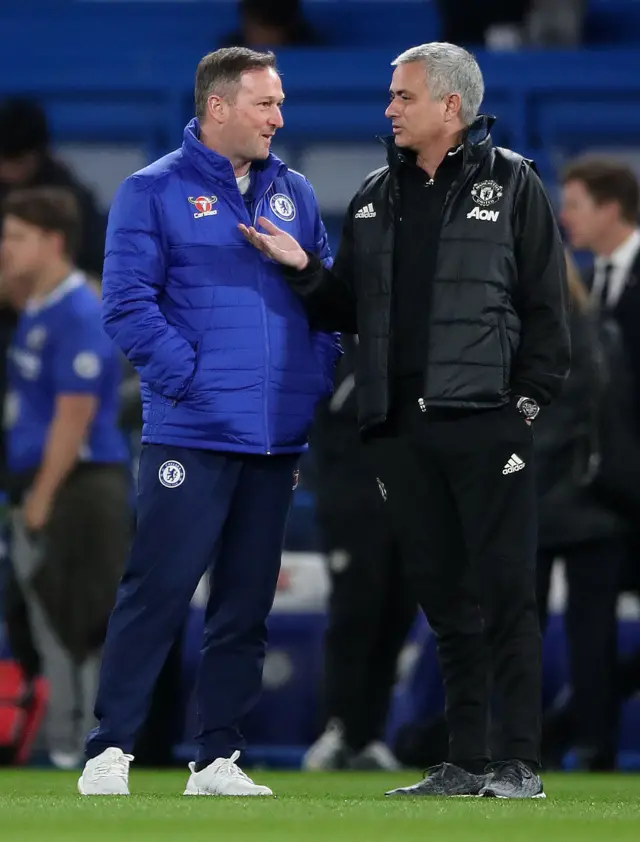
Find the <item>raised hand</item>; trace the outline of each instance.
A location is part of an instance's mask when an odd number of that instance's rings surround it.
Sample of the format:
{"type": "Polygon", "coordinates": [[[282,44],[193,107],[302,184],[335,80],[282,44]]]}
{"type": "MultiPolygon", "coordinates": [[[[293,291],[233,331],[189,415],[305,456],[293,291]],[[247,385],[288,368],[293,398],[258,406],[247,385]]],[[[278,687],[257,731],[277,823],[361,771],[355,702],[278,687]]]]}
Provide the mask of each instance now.
{"type": "Polygon", "coordinates": [[[260,226],[268,233],[260,233],[254,226],[248,227],[242,224],[238,226],[240,230],[249,242],[268,257],[282,264],[302,271],[307,266],[309,259],[307,254],[293,237],[279,228],[269,220],[262,216],[258,220],[260,226]]]}

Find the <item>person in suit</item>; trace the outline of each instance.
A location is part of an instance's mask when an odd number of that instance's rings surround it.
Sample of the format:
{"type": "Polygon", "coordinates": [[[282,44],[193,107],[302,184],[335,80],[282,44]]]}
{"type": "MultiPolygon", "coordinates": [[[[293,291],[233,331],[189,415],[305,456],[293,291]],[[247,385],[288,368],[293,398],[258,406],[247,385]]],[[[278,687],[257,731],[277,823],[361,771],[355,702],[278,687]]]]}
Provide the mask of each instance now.
{"type": "Polygon", "coordinates": [[[615,159],[596,156],[584,156],[571,162],[564,172],[563,179],[561,219],[573,249],[590,251],[594,256],[593,266],[585,279],[590,290],[591,302],[605,314],[611,315],[619,325],[632,376],[636,417],[640,422],[640,334],[637,329],[640,313],[640,232],[638,220],[640,213],[640,186],[635,172],[627,165],[615,159]]]}
{"type": "Polygon", "coordinates": [[[616,606],[621,574],[629,555],[630,511],[640,512],[640,497],[635,480],[627,486],[626,465],[632,466],[636,475],[640,469],[640,448],[634,444],[634,419],[628,404],[628,383],[624,375],[626,367],[618,331],[610,316],[599,319],[573,260],[567,255],[569,289],[572,306],[570,323],[572,352],[571,371],[563,392],[535,429],[539,496],[539,548],[537,561],[538,601],[541,631],[546,630],[551,573],[556,559],[563,558],[568,594],[565,621],[570,665],[571,699],[566,708],[553,704],[543,719],[543,764],[548,768],[561,765],[563,754],[573,745],[578,763],[583,770],[609,770],[615,768],[618,739],[619,701],[616,690],[617,632],[616,606]],[[618,442],[624,442],[623,463],[618,458],[618,442]]]}
{"type": "MultiPolygon", "coordinates": [[[[640,318],[640,185],[638,177],[632,168],[619,160],[601,156],[587,155],[571,161],[563,173],[561,219],[569,240],[575,249],[591,251],[595,260],[585,279],[593,305],[598,308],[602,317],[610,318],[619,328],[628,371],[629,410],[635,436],[635,447],[640,443],[640,335],[637,328],[640,318]]],[[[620,586],[621,590],[640,591],[640,566],[637,562],[640,546],[640,531],[635,526],[630,535],[627,569],[623,571],[620,586]]],[[[635,652],[618,663],[618,688],[621,699],[628,697],[640,683],[640,652],[635,652]]],[[[628,492],[635,481],[627,464],[624,485],[628,492]]],[[[621,469],[623,453],[614,460],[621,469]]],[[[637,523],[637,512],[630,517],[633,524],[637,523]]],[[[618,439],[617,435],[611,437],[612,443],[618,439]]]]}

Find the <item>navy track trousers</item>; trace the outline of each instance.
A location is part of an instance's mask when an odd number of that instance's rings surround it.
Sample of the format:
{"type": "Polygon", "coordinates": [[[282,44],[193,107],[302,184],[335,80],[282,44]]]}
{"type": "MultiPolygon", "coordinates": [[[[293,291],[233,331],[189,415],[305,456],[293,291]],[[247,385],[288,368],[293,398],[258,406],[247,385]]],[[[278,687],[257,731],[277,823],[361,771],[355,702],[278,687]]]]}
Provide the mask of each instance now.
{"type": "Polygon", "coordinates": [[[298,455],[264,456],[224,453],[165,445],[145,445],[140,461],[137,508],[137,529],[108,628],[95,710],[99,725],[87,738],[86,754],[89,759],[111,746],[130,754],[150,706],[153,689],[202,575],[209,569],[211,590],[206,612],[203,648],[196,689],[199,724],[197,762],[202,765],[245,748],[239,725],[259,700],[267,636],[265,622],[273,604],[280,567],[283,540],[291,500],[298,455]]]}

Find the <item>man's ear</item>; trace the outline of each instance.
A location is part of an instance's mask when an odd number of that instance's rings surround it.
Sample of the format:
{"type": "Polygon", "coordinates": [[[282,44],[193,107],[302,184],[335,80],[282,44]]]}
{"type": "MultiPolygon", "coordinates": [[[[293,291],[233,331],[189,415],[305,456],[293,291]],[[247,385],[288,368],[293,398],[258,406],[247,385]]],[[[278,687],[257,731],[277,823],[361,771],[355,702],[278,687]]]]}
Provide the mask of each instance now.
{"type": "Polygon", "coordinates": [[[220,95],[212,94],[207,101],[207,113],[212,119],[219,123],[225,122],[228,114],[228,103],[220,95]]]}
{"type": "Polygon", "coordinates": [[[445,109],[445,121],[448,122],[459,117],[462,103],[460,95],[455,93],[449,95],[444,99],[445,109]]]}

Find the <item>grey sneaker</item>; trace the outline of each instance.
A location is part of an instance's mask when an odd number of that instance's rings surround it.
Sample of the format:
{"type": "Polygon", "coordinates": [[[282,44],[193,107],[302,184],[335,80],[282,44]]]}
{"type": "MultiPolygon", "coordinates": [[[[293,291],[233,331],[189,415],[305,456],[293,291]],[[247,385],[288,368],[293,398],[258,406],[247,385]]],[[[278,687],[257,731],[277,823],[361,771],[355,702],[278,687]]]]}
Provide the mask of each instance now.
{"type": "Polygon", "coordinates": [[[408,787],[395,789],[386,793],[387,796],[478,796],[487,779],[485,775],[474,775],[455,765],[448,763],[443,763],[427,769],[424,780],[414,785],[408,787]]]}
{"type": "Polygon", "coordinates": [[[508,799],[546,798],[541,778],[524,763],[518,760],[514,760],[491,764],[487,769],[488,774],[486,782],[480,792],[481,796],[508,799]]]}

